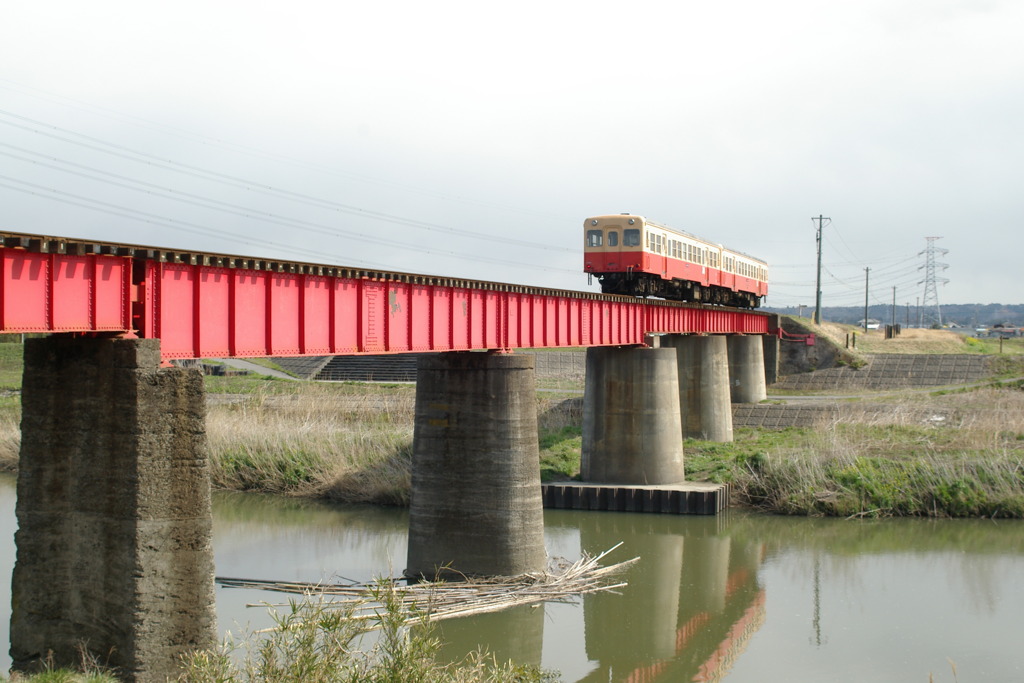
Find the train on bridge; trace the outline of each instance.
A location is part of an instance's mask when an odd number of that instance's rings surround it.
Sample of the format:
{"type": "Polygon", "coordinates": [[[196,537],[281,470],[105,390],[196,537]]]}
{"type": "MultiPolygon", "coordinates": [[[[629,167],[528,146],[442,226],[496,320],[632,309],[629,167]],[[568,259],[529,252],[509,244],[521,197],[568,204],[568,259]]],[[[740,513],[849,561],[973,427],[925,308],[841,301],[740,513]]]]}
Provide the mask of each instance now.
{"type": "Polygon", "coordinates": [[[678,301],[716,304],[745,308],[757,308],[768,293],[768,266],[764,261],[741,252],[734,251],[689,233],[652,222],[639,215],[619,214],[587,218],[585,222],[584,270],[599,280],[603,293],[658,297],[678,301]]]}

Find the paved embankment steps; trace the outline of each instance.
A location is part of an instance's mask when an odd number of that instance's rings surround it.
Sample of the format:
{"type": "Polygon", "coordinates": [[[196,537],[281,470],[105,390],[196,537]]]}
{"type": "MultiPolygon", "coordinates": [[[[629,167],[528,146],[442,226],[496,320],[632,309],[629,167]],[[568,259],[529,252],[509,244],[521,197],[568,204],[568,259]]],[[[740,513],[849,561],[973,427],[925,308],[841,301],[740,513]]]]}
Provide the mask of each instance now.
{"type": "MultiPolygon", "coordinates": [[[[433,354],[411,354],[345,356],[296,358],[284,357],[274,358],[275,362],[288,372],[300,378],[322,381],[356,381],[411,382],[416,380],[417,363],[420,356],[433,354]]],[[[547,351],[534,354],[536,375],[541,378],[557,378],[563,380],[583,380],[585,372],[585,353],[580,351],[547,351]]]]}
{"type": "Polygon", "coordinates": [[[777,390],[802,391],[815,391],[852,388],[874,390],[915,387],[927,387],[967,383],[982,380],[989,375],[989,357],[982,355],[958,354],[945,355],[931,354],[873,354],[866,356],[867,365],[857,369],[844,366],[785,376],[770,388],[777,390]]]}

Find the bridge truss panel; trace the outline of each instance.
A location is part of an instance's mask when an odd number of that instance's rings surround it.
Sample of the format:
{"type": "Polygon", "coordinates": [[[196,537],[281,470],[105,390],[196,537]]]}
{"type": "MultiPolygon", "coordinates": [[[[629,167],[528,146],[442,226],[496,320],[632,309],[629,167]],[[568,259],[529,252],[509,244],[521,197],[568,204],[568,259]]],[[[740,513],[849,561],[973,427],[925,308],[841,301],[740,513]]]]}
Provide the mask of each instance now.
{"type": "Polygon", "coordinates": [[[130,263],[121,258],[104,255],[75,255],[32,252],[17,249],[1,248],[0,257],[0,331],[33,332],[120,331],[131,329],[132,273],[130,263]]]}

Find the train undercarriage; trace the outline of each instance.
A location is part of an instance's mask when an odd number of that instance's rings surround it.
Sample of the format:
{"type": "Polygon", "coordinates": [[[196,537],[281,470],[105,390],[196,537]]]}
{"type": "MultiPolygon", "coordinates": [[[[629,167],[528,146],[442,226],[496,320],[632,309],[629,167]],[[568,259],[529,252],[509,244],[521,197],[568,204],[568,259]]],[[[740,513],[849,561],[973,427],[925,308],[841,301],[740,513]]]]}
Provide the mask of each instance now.
{"type": "Polygon", "coordinates": [[[697,282],[681,280],[666,280],[654,275],[642,273],[606,273],[598,276],[603,293],[647,297],[658,297],[675,301],[702,303],[744,308],[758,308],[761,303],[761,298],[755,294],[744,292],[735,292],[727,288],[715,286],[704,286],[697,282]]]}

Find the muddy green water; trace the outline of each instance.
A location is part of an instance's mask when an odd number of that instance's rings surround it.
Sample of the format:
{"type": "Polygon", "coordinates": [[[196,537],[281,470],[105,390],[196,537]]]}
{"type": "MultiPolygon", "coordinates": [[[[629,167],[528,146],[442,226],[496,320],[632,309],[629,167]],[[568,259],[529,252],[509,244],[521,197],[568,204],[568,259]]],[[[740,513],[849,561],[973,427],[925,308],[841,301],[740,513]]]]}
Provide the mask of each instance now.
{"type": "MultiPolygon", "coordinates": [[[[624,542],[610,559],[642,558],[626,576],[629,586],[616,593],[589,595],[570,604],[550,604],[439,624],[449,658],[483,645],[499,655],[561,671],[564,681],[643,683],[658,681],[930,681],[1024,681],[1024,523],[1015,521],[835,520],[772,517],[738,513],[712,518],[547,511],[546,536],[549,554],[575,560],[583,552],[594,554],[624,542]]],[[[406,510],[368,507],[343,507],[257,495],[218,494],[214,504],[217,572],[219,576],[310,581],[344,578],[363,581],[400,572],[405,561],[406,510]]],[[[217,610],[223,631],[262,627],[271,623],[264,608],[247,608],[244,604],[282,600],[275,593],[217,588],[217,610]]],[[[13,562],[14,500],[13,479],[0,477],[0,571],[9,575],[13,562]]],[[[9,603],[0,616],[0,639],[7,640],[9,603]]]]}

